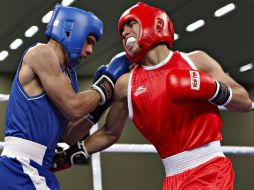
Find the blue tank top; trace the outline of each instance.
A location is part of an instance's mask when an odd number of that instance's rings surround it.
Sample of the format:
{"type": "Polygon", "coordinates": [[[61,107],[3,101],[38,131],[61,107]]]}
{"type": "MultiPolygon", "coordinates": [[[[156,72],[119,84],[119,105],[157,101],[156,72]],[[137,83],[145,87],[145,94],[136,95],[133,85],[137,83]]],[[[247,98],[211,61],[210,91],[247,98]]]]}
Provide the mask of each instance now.
{"type": "MultiPolygon", "coordinates": [[[[18,78],[23,59],[22,57],[16,74],[11,88],[10,96],[8,104],[6,113],[5,136],[12,136],[21,138],[35,142],[43,145],[48,148],[49,157],[45,159],[51,162],[52,156],[53,158],[55,148],[60,139],[61,134],[67,125],[69,121],[63,116],[59,110],[53,103],[50,99],[45,92],[42,93],[36,96],[29,96],[25,91],[20,83],[18,78]]],[[[71,67],[62,72],[67,72],[72,84],[74,92],[77,92],[78,85],[76,71],[71,67]]]]}

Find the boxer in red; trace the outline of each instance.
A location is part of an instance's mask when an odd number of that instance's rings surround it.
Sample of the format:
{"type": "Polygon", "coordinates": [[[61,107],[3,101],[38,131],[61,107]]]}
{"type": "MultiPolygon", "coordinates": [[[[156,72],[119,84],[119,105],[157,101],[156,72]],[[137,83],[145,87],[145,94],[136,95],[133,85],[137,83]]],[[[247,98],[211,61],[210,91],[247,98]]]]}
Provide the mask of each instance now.
{"type": "Polygon", "coordinates": [[[251,100],[246,90],[239,84],[224,72],[218,62],[202,51],[195,51],[187,54],[179,51],[171,51],[174,39],[174,27],[168,15],[163,10],[139,3],[124,12],[120,18],[118,28],[127,57],[137,65],[131,72],[121,76],[116,83],[114,91],[114,100],[107,117],[105,125],[85,140],[85,147],[89,154],[102,150],[116,142],[120,135],[128,115],[142,134],[155,146],[164,165],[166,174],[163,184],[163,190],[233,190],[234,174],[231,161],[223,154],[220,142],[222,138],[221,132],[222,122],[218,106],[225,106],[229,111],[247,112],[251,110],[251,100]]]}

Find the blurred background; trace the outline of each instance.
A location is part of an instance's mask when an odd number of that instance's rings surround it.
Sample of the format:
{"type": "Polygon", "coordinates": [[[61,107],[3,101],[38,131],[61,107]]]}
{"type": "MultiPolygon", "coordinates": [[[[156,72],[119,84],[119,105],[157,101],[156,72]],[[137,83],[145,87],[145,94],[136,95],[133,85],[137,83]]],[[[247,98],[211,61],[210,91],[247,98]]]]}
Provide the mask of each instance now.
{"type": "MultiPolygon", "coordinates": [[[[226,72],[247,89],[253,100],[254,94],[254,72],[253,68],[254,60],[254,21],[254,0],[153,0],[143,0],[147,4],[164,9],[170,15],[175,27],[175,39],[173,50],[188,52],[195,50],[201,50],[205,51],[218,61],[226,72]]],[[[93,75],[96,69],[103,64],[107,64],[114,55],[122,50],[120,39],[117,29],[118,20],[123,11],[140,1],[132,0],[76,0],[68,1],[52,0],[48,1],[42,0],[22,0],[0,0],[0,20],[1,24],[0,35],[0,94],[9,94],[12,81],[18,65],[19,60],[26,48],[37,42],[46,43],[44,32],[51,15],[50,11],[56,3],[61,3],[66,6],[73,6],[94,12],[104,23],[104,33],[101,41],[96,44],[93,54],[78,66],[78,75],[80,83],[80,90],[85,90],[90,88],[93,75]]],[[[160,158],[155,153],[101,153],[102,183],[104,190],[125,190],[129,189],[136,190],[156,190],[161,189],[164,171],[160,158]]],[[[254,113],[236,113],[221,111],[224,124],[222,131],[223,135],[223,145],[244,146],[254,146],[254,113]]],[[[87,165],[77,166],[67,170],[56,173],[63,190],[73,189],[78,190],[93,190],[93,179],[91,161],[87,165]]],[[[248,190],[254,188],[254,156],[234,156],[228,155],[232,159],[235,172],[235,190],[248,190]]],[[[139,133],[130,120],[126,125],[118,143],[143,144],[148,143],[139,133]]],[[[3,141],[3,134],[5,119],[5,112],[7,103],[0,102],[0,141],[3,141]]],[[[101,126],[105,118],[103,118],[98,125],[101,126]]]]}

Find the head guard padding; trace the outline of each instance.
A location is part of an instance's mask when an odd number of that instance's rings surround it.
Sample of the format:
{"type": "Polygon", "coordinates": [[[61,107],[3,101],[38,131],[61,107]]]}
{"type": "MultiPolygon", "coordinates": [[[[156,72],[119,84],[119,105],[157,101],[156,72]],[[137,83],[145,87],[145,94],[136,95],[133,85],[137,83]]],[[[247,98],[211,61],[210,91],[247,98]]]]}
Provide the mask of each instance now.
{"type": "Polygon", "coordinates": [[[94,35],[98,41],[100,39],[103,33],[103,25],[102,21],[91,12],[85,11],[81,9],[72,7],[65,7],[61,5],[57,4],[54,8],[52,16],[50,21],[47,26],[45,33],[47,38],[51,38],[62,44],[67,54],[70,61],[70,66],[76,66],[77,62],[81,55],[82,50],[88,36],[90,35],[94,35]]]}
{"type": "Polygon", "coordinates": [[[136,63],[142,59],[148,51],[153,47],[158,44],[165,43],[171,48],[174,40],[174,27],[172,22],[166,12],[158,8],[150,6],[140,2],[135,5],[127,10],[123,13],[119,20],[118,26],[118,30],[120,34],[125,23],[131,20],[134,20],[138,22],[140,26],[140,34],[138,39],[138,43],[142,50],[135,57],[131,57],[125,49],[127,55],[130,60],[136,63]]]}

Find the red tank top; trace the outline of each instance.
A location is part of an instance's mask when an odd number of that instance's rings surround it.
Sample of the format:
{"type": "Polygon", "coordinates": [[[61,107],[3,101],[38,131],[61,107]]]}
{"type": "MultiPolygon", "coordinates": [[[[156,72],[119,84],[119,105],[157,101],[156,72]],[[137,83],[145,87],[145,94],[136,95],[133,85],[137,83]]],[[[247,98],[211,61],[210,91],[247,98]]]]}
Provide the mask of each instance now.
{"type": "Polygon", "coordinates": [[[178,52],[171,52],[167,58],[164,61],[157,65],[152,67],[137,65],[133,70],[130,77],[128,93],[129,116],[132,118],[134,123],[139,130],[156,148],[162,159],[175,154],[191,149],[216,140],[221,140],[222,138],[220,131],[222,124],[221,117],[217,106],[211,104],[207,101],[201,100],[188,100],[181,104],[171,101],[170,94],[166,89],[166,77],[169,71],[176,68],[187,69],[196,69],[195,66],[185,54],[178,52]]]}

